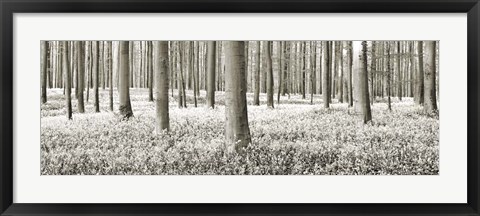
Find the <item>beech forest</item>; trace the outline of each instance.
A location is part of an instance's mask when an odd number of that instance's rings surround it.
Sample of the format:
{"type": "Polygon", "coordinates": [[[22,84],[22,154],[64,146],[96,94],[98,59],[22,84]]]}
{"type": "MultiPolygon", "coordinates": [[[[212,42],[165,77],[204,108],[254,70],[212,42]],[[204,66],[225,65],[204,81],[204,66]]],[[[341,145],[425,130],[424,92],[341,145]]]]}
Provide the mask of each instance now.
{"type": "Polygon", "coordinates": [[[41,175],[439,175],[439,41],[41,41],[40,45],[41,175]]]}

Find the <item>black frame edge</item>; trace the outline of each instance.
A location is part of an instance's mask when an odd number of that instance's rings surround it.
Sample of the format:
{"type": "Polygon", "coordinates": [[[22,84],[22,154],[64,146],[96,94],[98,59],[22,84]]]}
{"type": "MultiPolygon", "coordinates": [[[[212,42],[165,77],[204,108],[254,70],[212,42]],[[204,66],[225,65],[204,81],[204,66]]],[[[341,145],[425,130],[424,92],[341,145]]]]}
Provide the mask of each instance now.
{"type": "Polygon", "coordinates": [[[4,105],[0,107],[0,119],[2,126],[0,133],[0,211],[1,215],[156,215],[200,215],[223,214],[248,215],[353,215],[389,214],[404,215],[480,215],[480,185],[479,178],[480,150],[478,146],[480,86],[479,67],[480,8],[478,0],[403,0],[387,0],[383,1],[369,0],[302,0],[298,1],[290,0],[236,0],[230,1],[210,0],[143,0],[139,1],[129,0],[72,0],[0,0],[1,22],[0,30],[1,34],[0,47],[2,55],[0,62],[1,73],[0,98],[4,105]],[[58,13],[63,12],[79,13],[84,12],[104,13],[127,12],[143,12],[150,13],[157,12],[178,13],[195,12],[237,12],[241,13],[252,12],[335,12],[370,12],[374,13],[383,12],[387,13],[418,12],[432,13],[437,12],[468,12],[468,168],[468,204],[127,204],[13,204],[13,197],[13,43],[13,14],[19,12],[31,13],[42,12],[58,13]]]}

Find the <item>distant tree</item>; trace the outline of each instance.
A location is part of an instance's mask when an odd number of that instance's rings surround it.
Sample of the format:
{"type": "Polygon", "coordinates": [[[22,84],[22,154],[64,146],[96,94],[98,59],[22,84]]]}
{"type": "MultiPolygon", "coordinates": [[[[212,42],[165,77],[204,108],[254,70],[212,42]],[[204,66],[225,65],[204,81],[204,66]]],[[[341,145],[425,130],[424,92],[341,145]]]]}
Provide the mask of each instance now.
{"type": "Polygon", "coordinates": [[[402,78],[400,62],[401,56],[400,41],[397,41],[397,46],[396,59],[396,63],[397,81],[397,95],[400,101],[401,99],[402,101],[402,94],[403,96],[402,87],[402,78]]]}
{"type": "Polygon", "coordinates": [[[42,103],[46,103],[47,101],[47,57],[47,41],[41,41],[41,99],[42,103]]]}
{"type": "Polygon", "coordinates": [[[154,69],[156,89],[156,132],[159,133],[164,130],[169,130],[169,118],[168,95],[169,82],[168,69],[168,42],[164,41],[153,41],[154,57],[154,69]]]}
{"type": "Polygon", "coordinates": [[[425,66],[424,70],[425,74],[424,79],[424,110],[428,113],[437,112],[436,89],[436,62],[435,58],[436,54],[436,41],[425,41],[425,66]]]}
{"type": "Polygon", "coordinates": [[[207,96],[207,107],[212,108],[214,108],[215,100],[215,73],[216,63],[215,65],[216,57],[216,42],[214,41],[209,41],[207,44],[207,96]]]}
{"type": "Polygon", "coordinates": [[[342,41],[338,41],[337,43],[336,50],[336,59],[337,65],[336,63],[337,73],[339,74],[337,87],[338,89],[337,93],[338,93],[337,97],[340,103],[343,103],[343,74],[342,65],[343,67],[342,56],[343,45],[342,41]]]}
{"type": "Polygon", "coordinates": [[[376,46],[377,41],[372,41],[371,60],[371,69],[369,75],[370,75],[369,77],[370,83],[369,81],[370,87],[370,103],[373,104],[375,98],[374,83],[374,76],[376,73],[377,68],[376,66],[377,62],[376,60],[377,56],[376,51],[377,47],[376,46]]]}
{"type": "Polygon", "coordinates": [[[110,51],[109,54],[109,69],[110,67],[109,71],[110,75],[109,73],[109,103],[110,111],[113,111],[114,107],[113,109],[113,43],[111,40],[108,44],[109,50],[110,51]]]}
{"type": "Polygon", "coordinates": [[[71,94],[70,69],[70,65],[68,55],[69,50],[68,43],[67,41],[62,41],[63,54],[63,58],[62,62],[63,64],[62,68],[64,75],[65,92],[66,96],[67,116],[68,120],[72,120],[72,111],[71,98],[71,94]]]}
{"type": "Polygon", "coordinates": [[[77,97],[78,103],[78,109],[79,113],[83,113],[85,112],[84,103],[84,93],[85,69],[85,42],[80,41],[76,41],[75,44],[75,49],[77,52],[77,59],[78,87],[78,93],[77,97]]]}
{"type": "Polygon", "coordinates": [[[261,53],[260,52],[261,48],[261,44],[260,41],[257,41],[255,60],[256,70],[255,69],[254,82],[254,99],[253,104],[255,105],[259,105],[259,101],[260,85],[260,78],[261,70],[260,57],[261,53]]]}
{"type": "MultiPolygon", "coordinates": [[[[152,62],[153,58],[152,49],[152,42],[148,41],[147,42],[147,71],[149,94],[149,101],[154,101],[153,92],[153,79],[154,81],[153,75],[154,77],[152,62]]],[[[166,42],[167,44],[167,55],[166,55],[168,58],[168,42],[166,42]]],[[[168,74],[168,70],[166,73],[168,74]]],[[[167,85],[167,89],[168,91],[168,87],[167,85]]]]}
{"type": "Polygon", "coordinates": [[[130,83],[129,84],[130,78],[130,68],[129,47],[130,41],[120,41],[120,57],[119,80],[119,110],[124,120],[129,120],[127,119],[133,116],[133,114],[130,99],[129,91],[130,83]]]}
{"type": "Polygon", "coordinates": [[[270,41],[266,41],[266,47],[265,56],[266,60],[267,80],[267,107],[274,108],[274,101],[273,97],[274,91],[273,69],[272,62],[272,57],[271,50],[272,42],[270,41]]]}
{"type": "Polygon", "coordinates": [[[415,77],[415,93],[414,98],[415,104],[419,105],[423,105],[424,101],[424,64],[423,55],[424,57],[423,48],[423,41],[418,41],[417,47],[418,63],[418,70],[415,77]]]}
{"type": "Polygon", "coordinates": [[[285,54],[284,50],[285,46],[285,42],[283,42],[279,41],[277,46],[278,48],[278,52],[277,56],[279,56],[278,61],[278,83],[277,100],[277,104],[281,103],[280,102],[280,96],[282,92],[283,86],[283,81],[282,77],[284,73],[284,65],[285,61],[284,58],[285,58],[284,54],[285,54]]]}
{"type": "Polygon", "coordinates": [[[391,105],[391,76],[392,72],[391,61],[391,48],[392,50],[390,43],[394,43],[392,42],[386,42],[387,58],[387,90],[387,94],[388,100],[387,102],[388,106],[388,110],[390,111],[392,110],[391,105]]]}
{"type": "Polygon", "coordinates": [[[228,150],[240,153],[244,152],[244,148],[251,142],[251,138],[248,123],[246,96],[246,83],[242,81],[245,80],[245,73],[244,42],[236,41],[226,41],[226,78],[225,76],[226,98],[226,119],[225,134],[226,138],[229,143],[228,150]]]}

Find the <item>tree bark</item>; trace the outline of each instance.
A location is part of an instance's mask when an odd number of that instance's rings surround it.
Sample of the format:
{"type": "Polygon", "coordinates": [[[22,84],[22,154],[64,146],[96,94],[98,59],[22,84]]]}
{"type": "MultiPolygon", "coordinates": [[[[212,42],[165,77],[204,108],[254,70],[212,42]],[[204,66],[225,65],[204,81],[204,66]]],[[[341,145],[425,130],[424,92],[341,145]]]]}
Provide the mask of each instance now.
{"type": "Polygon", "coordinates": [[[63,67],[62,67],[64,75],[65,92],[66,96],[67,116],[68,120],[72,120],[72,114],[71,95],[71,88],[70,83],[71,85],[70,78],[70,67],[68,55],[69,50],[68,43],[69,42],[64,41],[62,42],[63,54],[63,58],[62,63],[63,61],[63,67]]]}
{"type": "Polygon", "coordinates": [[[85,55],[84,50],[85,52],[85,45],[84,47],[85,42],[80,41],[76,41],[75,43],[77,54],[77,58],[78,64],[77,62],[78,70],[77,68],[78,78],[78,93],[77,97],[78,103],[78,109],[79,113],[83,113],[85,112],[84,105],[84,91],[85,67],[84,62],[85,64],[85,58],[84,60],[85,55]]]}
{"type": "Polygon", "coordinates": [[[260,41],[257,41],[255,60],[255,64],[256,68],[254,78],[254,102],[253,100],[254,105],[259,105],[259,101],[260,85],[260,73],[261,69],[260,60],[260,54],[261,46],[260,41]]]}
{"type": "Polygon", "coordinates": [[[356,86],[357,91],[356,92],[356,100],[358,100],[357,105],[362,117],[364,124],[372,120],[371,111],[369,99],[368,78],[367,67],[368,67],[367,58],[367,41],[353,41],[353,51],[354,59],[353,64],[355,69],[354,74],[356,74],[357,79],[356,86]]]}
{"type": "Polygon", "coordinates": [[[216,63],[215,65],[216,59],[216,42],[214,41],[208,41],[207,44],[207,107],[214,109],[215,99],[215,71],[216,63]]]}
{"type": "Polygon", "coordinates": [[[94,49],[93,53],[94,61],[94,72],[93,70],[94,76],[94,104],[95,112],[100,112],[99,103],[99,90],[98,92],[99,84],[99,43],[100,42],[96,41],[94,43],[93,41],[94,49]]]}
{"type": "Polygon", "coordinates": [[[120,113],[123,117],[124,120],[129,120],[127,119],[133,116],[133,114],[130,99],[129,91],[130,85],[130,70],[129,43],[131,42],[125,41],[120,41],[120,57],[119,80],[119,89],[120,87],[119,96],[119,109],[120,113]]]}
{"type": "Polygon", "coordinates": [[[332,42],[327,41],[323,41],[323,51],[322,56],[324,65],[323,65],[322,69],[324,69],[322,73],[322,94],[324,106],[324,108],[329,108],[330,102],[330,98],[329,100],[330,94],[330,90],[329,79],[330,81],[329,73],[331,65],[329,56],[330,50],[330,43],[332,42]]]}
{"type": "Polygon", "coordinates": [[[164,130],[169,130],[169,113],[168,90],[169,86],[168,67],[168,42],[164,41],[154,41],[153,46],[155,59],[154,66],[155,77],[156,91],[156,130],[157,134],[162,132],[164,130]]]}
{"type": "Polygon", "coordinates": [[[415,104],[419,105],[423,105],[424,101],[424,66],[423,55],[424,57],[423,48],[423,42],[419,40],[418,45],[417,51],[418,59],[418,71],[416,71],[415,82],[415,104]]]}
{"type": "Polygon", "coordinates": [[[245,80],[244,42],[234,41],[227,41],[226,44],[226,91],[226,122],[225,131],[228,144],[227,151],[230,152],[234,151],[238,153],[243,153],[245,148],[251,142],[251,138],[248,123],[246,96],[246,84],[242,81],[245,80]]]}
{"type": "Polygon", "coordinates": [[[436,89],[436,62],[435,58],[436,54],[436,41],[425,41],[425,58],[424,91],[424,110],[428,113],[437,112],[436,89]]]}
{"type": "Polygon", "coordinates": [[[402,78],[400,62],[401,55],[400,42],[399,40],[397,43],[397,46],[396,66],[397,72],[397,95],[400,101],[402,100],[403,91],[402,90],[402,78]]]}
{"type": "Polygon", "coordinates": [[[41,41],[41,102],[46,104],[47,100],[47,56],[47,41],[41,41]]]}
{"type": "Polygon", "coordinates": [[[274,101],[273,97],[274,91],[273,69],[272,63],[271,46],[272,42],[268,41],[266,41],[265,58],[266,58],[267,82],[267,107],[272,108],[274,108],[274,101]]]}

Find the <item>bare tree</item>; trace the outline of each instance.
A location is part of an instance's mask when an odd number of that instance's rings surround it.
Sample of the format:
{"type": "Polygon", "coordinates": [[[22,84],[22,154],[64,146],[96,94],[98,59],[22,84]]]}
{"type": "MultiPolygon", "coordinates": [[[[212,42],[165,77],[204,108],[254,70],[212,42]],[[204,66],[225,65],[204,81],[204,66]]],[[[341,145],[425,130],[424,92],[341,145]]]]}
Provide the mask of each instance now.
{"type": "Polygon", "coordinates": [[[120,57],[119,80],[119,89],[120,87],[119,94],[119,110],[124,120],[126,120],[133,116],[132,108],[131,106],[129,90],[130,86],[130,66],[129,47],[130,41],[120,41],[120,57]]]}
{"type": "Polygon", "coordinates": [[[216,46],[216,42],[214,41],[209,41],[207,45],[207,107],[212,108],[214,108],[215,100],[215,74],[216,46]]]}
{"type": "Polygon", "coordinates": [[[436,62],[435,58],[436,54],[436,41],[425,41],[425,66],[424,70],[425,74],[424,79],[424,110],[428,113],[437,112],[436,89],[436,62]]]}
{"type": "Polygon", "coordinates": [[[422,41],[418,41],[417,53],[418,57],[418,70],[415,77],[415,94],[414,99],[416,104],[419,105],[423,105],[424,101],[424,64],[423,55],[424,57],[423,48],[423,43],[422,41]]]}
{"type": "Polygon", "coordinates": [[[168,71],[168,42],[164,41],[154,41],[153,46],[155,59],[154,66],[155,77],[156,91],[156,132],[159,133],[164,130],[169,130],[169,118],[168,95],[169,82],[168,71]]]}
{"type": "Polygon", "coordinates": [[[228,151],[233,151],[240,153],[244,151],[243,149],[251,142],[251,138],[248,123],[246,96],[246,82],[239,82],[245,79],[245,73],[244,42],[236,41],[226,41],[226,75],[225,79],[226,91],[226,123],[225,130],[227,142],[229,142],[228,151]]]}
{"type": "Polygon", "coordinates": [[[327,41],[323,41],[323,51],[322,55],[323,61],[323,65],[322,69],[324,69],[322,73],[322,94],[323,98],[324,108],[329,108],[330,102],[330,85],[329,80],[330,78],[329,73],[331,65],[331,60],[329,55],[330,51],[330,43],[332,42],[327,41]]]}
{"type": "Polygon", "coordinates": [[[267,107],[274,108],[274,101],[273,97],[274,91],[273,69],[272,62],[271,47],[272,43],[270,41],[266,41],[266,47],[265,56],[266,60],[267,80],[267,107]]]}
{"type": "Polygon", "coordinates": [[[62,69],[64,74],[64,80],[65,88],[66,100],[67,114],[67,118],[72,121],[72,114],[71,95],[71,91],[70,72],[70,67],[68,55],[69,50],[68,43],[67,41],[62,41],[63,55],[63,65],[62,69]]]}
{"type": "Polygon", "coordinates": [[[85,52],[85,43],[81,41],[77,41],[76,40],[75,45],[77,53],[77,58],[78,64],[77,62],[78,68],[77,67],[78,79],[78,93],[77,97],[78,103],[78,109],[79,113],[83,113],[85,112],[84,105],[84,82],[85,76],[84,78],[85,72],[85,64],[84,66],[85,58],[84,60],[85,55],[84,50],[85,52]]]}
{"type": "Polygon", "coordinates": [[[47,41],[41,41],[41,102],[46,104],[47,100],[47,56],[47,41]]]}
{"type": "Polygon", "coordinates": [[[257,41],[255,60],[256,70],[255,69],[254,82],[254,105],[259,105],[259,101],[260,85],[260,76],[261,70],[260,59],[260,55],[261,45],[260,41],[257,41]]]}
{"type": "Polygon", "coordinates": [[[366,123],[372,119],[369,98],[368,80],[367,69],[368,65],[367,60],[367,41],[353,41],[353,52],[354,60],[353,58],[354,73],[357,80],[355,81],[356,87],[356,101],[358,101],[356,105],[363,117],[363,122],[366,123]]]}

